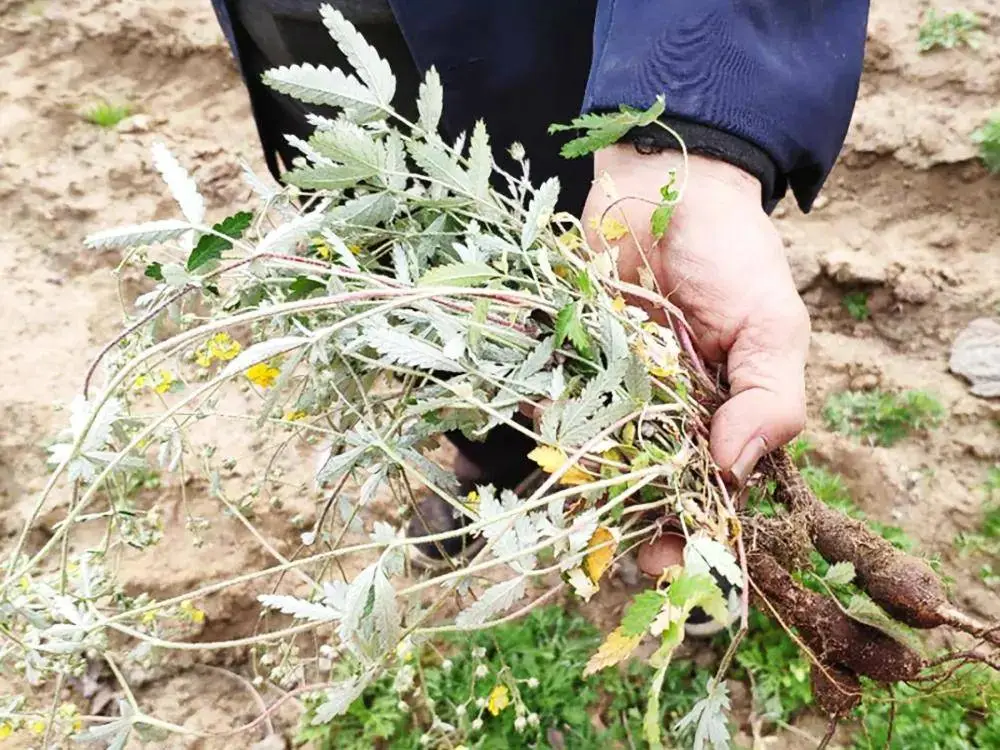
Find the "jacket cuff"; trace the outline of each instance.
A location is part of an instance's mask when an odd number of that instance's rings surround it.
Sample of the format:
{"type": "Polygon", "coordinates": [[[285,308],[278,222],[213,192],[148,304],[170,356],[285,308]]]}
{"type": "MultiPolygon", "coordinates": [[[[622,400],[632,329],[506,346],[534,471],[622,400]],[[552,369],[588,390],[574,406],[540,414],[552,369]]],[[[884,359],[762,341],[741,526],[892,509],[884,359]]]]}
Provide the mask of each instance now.
{"type": "MultiPolygon", "coordinates": [[[[660,122],[674,130],[682,139],[689,153],[702,155],[728,162],[757,178],[761,185],[761,201],[764,209],[769,215],[786,192],[787,181],[769,154],[757,145],[722,130],[675,117],[661,117],[660,122]]],[[[680,144],[670,133],[656,124],[631,129],[622,140],[631,143],[641,153],[659,153],[666,149],[680,150],[680,144]]]]}

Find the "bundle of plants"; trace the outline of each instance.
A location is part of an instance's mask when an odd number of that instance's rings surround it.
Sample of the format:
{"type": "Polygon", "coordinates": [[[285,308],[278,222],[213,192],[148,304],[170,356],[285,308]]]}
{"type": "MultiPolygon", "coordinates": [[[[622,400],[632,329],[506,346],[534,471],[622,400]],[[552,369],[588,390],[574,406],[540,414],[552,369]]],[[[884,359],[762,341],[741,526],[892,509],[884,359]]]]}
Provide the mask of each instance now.
{"type": "MultiPolygon", "coordinates": [[[[861,677],[880,683],[936,684],[949,660],[928,663],[908,629],[950,626],[979,640],[952,658],[990,660],[1000,635],[950,606],[935,572],[814,498],[783,451],[766,459],[754,482],[774,488],[775,512],[737,506],[708,451],[708,425],[726,387],[699,359],[684,320],[647,273],[628,281],[616,272],[616,252],[636,235],[610,212],[598,223],[596,248],[577,218],[557,211],[558,181],[531,182],[528,158],[518,144],[508,146],[513,171],[500,168],[483,122],[452,144],[439,135],[443,90],[433,69],[421,86],[415,123],[392,108],[395,80],[387,64],[339,13],[327,7],[322,16],[354,72],[302,65],[267,72],[266,83],[307,103],[338,108],[337,118],[310,116],[315,129],[309,140],[289,139],[303,153],[280,190],[247,173],[257,204],[212,225],[193,179],[162,145],[153,159],[182,216],[101,232],[86,241],[93,250],[119,250],[154,283],[87,373],[65,437],[49,448],[55,469],[4,563],[0,621],[4,673],[15,667],[31,685],[52,685],[57,700],[41,705],[24,695],[7,713],[10,721],[41,721],[47,741],[70,735],[122,747],[131,733],[196,732],[143,711],[122,665],[166,658],[175,650],[251,649],[256,687],[267,694],[257,719],[232,732],[252,730],[292,697],[306,700],[316,726],[346,712],[368,686],[389,676],[423,715],[428,747],[474,745],[476,731],[500,703],[513,703],[520,731],[534,733],[522,694],[535,675],[496,674],[489,701],[472,693],[466,705],[445,707],[419,700],[423,659],[441,660],[440,639],[511,622],[548,601],[592,598],[619,559],[668,531],[686,537],[684,560],[639,591],[586,667],[590,673],[627,660],[645,638],[657,639],[644,733],[651,746],[661,746],[659,692],[693,610],[726,625],[732,641],[703,697],[680,723],[695,748],[729,746],[727,670],[746,625],[750,601],[792,633],[811,660],[816,701],[835,721],[859,702],[861,677]],[[193,534],[227,516],[238,521],[271,560],[268,566],[163,598],[122,587],[115,574],[124,550],[156,546],[164,521],[130,500],[122,488],[149,469],[202,477],[220,518],[188,519],[193,534]],[[304,450],[321,456],[313,480],[323,494],[315,518],[290,547],[274,543],[254,512],[285,454],[304,450]],[[536,471],[515,486],[459,485],[443,447],[449,434],[480,442],[498,428],[529,442],[536,471]],[[253,635],[229,641],[192,641],[178,623],[198,624],[207,601],[233,588],[250,586],[263,610],[253,635]],[[121,706],[92,716],[61,704],[63,691],[98,664],[120,682],[121,706]],[[235,442],[249,431],[259,446],[244,474],[260,473],[257,490],[238,503],[226,491],[235,442]],[[418,518],[428,496],[448,504],[446,524],[418,518]],[[206,421],[225,424],[213,446],[193,436],[206,421]],[[820,578],[809,563],[814,549],[833,566],[820,578]],[[43,512],[50,520],[45,538],[31,533],[43,512]]],[[[662,100],[648,110],[584,116],[564,128],[580,131],[564,150],[576,156],[613,143],[632,127],[658,122],[662,100]]],[[[665,237],[686,181],[684,172],[664,175],[663,200],[652,213],[652,236],[665,237]]]]}

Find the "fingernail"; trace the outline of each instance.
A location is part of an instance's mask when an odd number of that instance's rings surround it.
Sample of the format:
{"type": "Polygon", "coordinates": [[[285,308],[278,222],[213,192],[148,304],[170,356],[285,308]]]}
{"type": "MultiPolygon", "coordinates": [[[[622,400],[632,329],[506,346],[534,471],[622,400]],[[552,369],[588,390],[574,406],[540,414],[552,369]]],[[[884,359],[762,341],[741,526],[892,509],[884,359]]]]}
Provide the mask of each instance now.
{"type": "Polygon", "coordinates": [[[767,451],[767,440],[762,436],[757,436],[747,444],[731,467],[730,471],[738,486],[742,487],[747,481],[759,461],[767,451]]]}

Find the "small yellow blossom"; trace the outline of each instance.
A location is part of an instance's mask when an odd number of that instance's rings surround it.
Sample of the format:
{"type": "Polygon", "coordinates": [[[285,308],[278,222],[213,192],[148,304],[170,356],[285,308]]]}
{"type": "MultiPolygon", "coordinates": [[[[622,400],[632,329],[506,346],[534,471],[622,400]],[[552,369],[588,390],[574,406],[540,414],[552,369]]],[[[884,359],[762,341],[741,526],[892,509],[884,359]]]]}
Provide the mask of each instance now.
{"type": "Polygon", "coordinates": [[[312,248],[321,259],[328,260],[332,257],[332,250],[327,242],[323,239],[316,238],[312,244],[312,248]]]}
{"type": "Polygon", "coordinates": [[[154,623],[156,619],[158,614],[157,610],[153,609],[146,612],[141,616],[141,623],[148,626],[154,623]]]}
{"type": "Polygon", "coordinates": [[[283,419],[287,421],[298,421],[305,418],[308,414],[306,412],[300,409],[288,410],[284,415],[283,419]]]}
{"type": "Polygon", "coordinates": [[[613,311],[620,314],[625,312],[626,307],[626,303],[623,297],[617,296],[613,301],[611,306],[613,311]]]}
{"type": "Polygon", "coordinates": [[[156,392],[160,394],[164,394],[171,389],[175,382],[175,378],[171,372],[167,370],[160,370],[157,381],[154,387],[156,392]]]}
{"type": "Polygon", "coordinates": [[[148,384],[149,380],[146,374],[141,374],[135,378],[132,386],[133,390],[140,390],[144,388],[148,384]]]}
{"type": "Polygon", "coordinates": [[[582,245],[582,239],[577,231],[574,229],[561,234],[556,240],[558,245],[563,249],[567,251],[571,251],[580,248],[582,245]]]}
{"type": "Polygon", "coordinates": [[[361,245],[350,245],[348,248],[351,253],[355,255],[359,255],[362,251],[361,245]]]}
{"type": "Polygon", "coordinates": [[[261,362],[249,368],[245,373],[246,377],[253,383],[262,388],[269,388],[273,386],[280,373],[279,369],[263,362],[261,362]]]}
{"type": "Polygon", "coordinates": [[[226,361],[234,359],[241,352],[241,345],[231,337],[228,333],[221,332],[214,335],[208,342],[209,350],[212,356],[218,359],[226,361]]]}
{"type": "Polygon", "coordinates": [[[188,600],[183,600],[180,604],[180,610],[183,617],[193,623],[200,624],[204,622],[205,618],[205,612],[196,607],[188,600]]]}
{"type": "Polygon", "coordinates": [[[479,496],[477,490],[472,490],[467,493],[466,500],[466,506],[470,508],[474,508],[478,506],[479,502],[479,496]]]}
{"type": "Polygon", "coordinates": [[[504,685],[498,684],[492,690],[488,699],[487,710],[494,716],[499,715],[510,703],[509,689],[504,685]]]}
{"type": "Polygon", "coordinates": [[[5,739],[9,737],[13,734],[14,728],[10,722],[5,721],[0,724],[0,740],[5,739]]]}
{"type": "Polygon", "coordinates": [[[46,724],[44,720],[38,719],[34,719],[28,726],[30,731],[36,735],[40,735],[44,733],[46,729],[46,724]]]}

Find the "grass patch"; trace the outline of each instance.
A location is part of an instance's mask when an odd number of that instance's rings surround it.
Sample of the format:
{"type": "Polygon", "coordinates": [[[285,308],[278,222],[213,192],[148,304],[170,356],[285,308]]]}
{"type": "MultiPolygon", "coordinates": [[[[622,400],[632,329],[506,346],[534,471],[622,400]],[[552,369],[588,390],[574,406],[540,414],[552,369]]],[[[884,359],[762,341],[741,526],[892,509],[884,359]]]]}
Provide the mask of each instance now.
{"type": "MultiPolygon", "coordinates": [[[[972,552],[1000,557],[1000,464],[991,468],[983,485],[985,500],[983,508],[983,517],[978,529],[974,532],[960,534],[956,540],[956,546],[963,552],[972,552]]],[[[997,582],[997,574],[993,569],[993,565],[983,565],[981,576],[985,582],[988,578],[992,585],[997,582]]]]}
{"type": "Polygon", "coordinates": [[[890,446],[916,431],[929,429],[939,425],[945,413],[943,408],[935,397],[923,391],[909,391],[899,394],[874,390],[870,391],[845,391],[831,395],[823,411],[823,416],[829,428],[836,432],[862,438],[875,445],[890,446]]]}
{"type": "Polygon", "coordinates": [[[993,173],[1000,173],[1000,114],[993,116],[979,129],[972,134],[972,140],[979,145],[979,156],[987,170],[993,173]]]}
{"type": "Polygon", "coordinates": [[[134,113],[134,107],[127,103],[117,103],[106,100],[102,100],[87,107],[81,113],[84,120],[100,127],[108,129],[115,127],[120,122],[134,113]]]}
{"type": "MultiPolygon", "coordinates": [[[[584,665],[603,639],[597,629],[580,615],[554,606],[537,609],[524,619],[483,633],[465,633],[453,640],[456,647],[447,666],[439,655],[424,650],[418,664],[415,657],[413,687],[398,692],[392,680],[385,677],[364,692],[345,714],[325,724],[310,726],[317,705],[309,702],[296,742],[327,750],[369,750],[374,747],[413,750],[427,746],[457,746],[462,743],[452,735],[451,745],[437,744],[442,726],[435,730],[427,699],[431,699],[438,719],[456,728],[466,746],[487,750],[505,750],[512,747],[550,747],[549,731],[560,732],[567,747],[629,747],[629,737],[640,738],[646,695],[653,671],[649,666],[633,660],[624,670],[610,670],[583,678],[584,665]],[[494,715],[488,709],[489,694],[499,684],[510,685],[510,704],[494,715]],[[519,731],[516,719],[535,716],[519,731]],[[598,731],[592,718],[599,717],[606,729],[598,731]],[[421,745],[421,735],[430,734],[429,745],[421,745]],[[487,708],[476,707],[479,700],[487,702],[487,708]],[[524,708],[519,708],[514,689],[524,708]]],[[[668,728],[700,698],[709,673],[688,662],[676,662],[668,672],[661,695],[661,723],[668,728]]]]}
{"type": "Polygon", "coordinates": [[[973,49],[978,48],[981,23],[976,14],[966,11],[955,11],[939,16],[934,9],[929,9],[925,15],[918,33],[918,44],[921,52],[926,52],[937,48],[950,49],[963,45],[973,49]]]}

